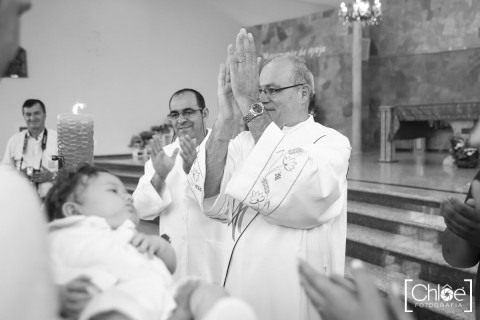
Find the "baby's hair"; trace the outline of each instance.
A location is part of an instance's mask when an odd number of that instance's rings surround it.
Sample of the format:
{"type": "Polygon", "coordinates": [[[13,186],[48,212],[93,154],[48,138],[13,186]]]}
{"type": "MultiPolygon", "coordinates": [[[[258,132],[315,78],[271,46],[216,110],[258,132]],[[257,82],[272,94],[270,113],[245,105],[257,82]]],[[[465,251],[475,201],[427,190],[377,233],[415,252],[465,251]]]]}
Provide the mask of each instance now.
{"type": "Polygon", "coordinates": [[[87,163],[80,165],[76,170],[63,172],[58,176],[57,180],[47,194],[45,200],[44,205],[48,218],[48,222],[58,219],[64,218],[62,207],[69,199],[72,194],[76,201],[75,192],[80,185],[86,186],[88,178],[98,176],[99,173],[109,173],[108,170],[101,168],[92,166],[87,163]]]}

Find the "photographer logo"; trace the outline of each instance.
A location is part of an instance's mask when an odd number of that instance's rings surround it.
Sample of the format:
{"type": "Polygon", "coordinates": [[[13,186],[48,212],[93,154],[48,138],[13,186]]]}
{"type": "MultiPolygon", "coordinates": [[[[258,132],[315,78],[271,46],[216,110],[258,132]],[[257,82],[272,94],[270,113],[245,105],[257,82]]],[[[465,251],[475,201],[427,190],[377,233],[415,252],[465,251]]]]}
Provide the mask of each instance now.
{"type": "Polygon", "coordinates": [[[472,312],[473,305],[472,284],[472,279],[464,279],[464,286],[454,289],[448,284],[442,286],[438,284],[414,283],[414,279],[405,279],[405,296],[404,300],[405,312],[414,312],[412,307],[431,308],[442,308],[459,309],[465,312],[472,312]]]}

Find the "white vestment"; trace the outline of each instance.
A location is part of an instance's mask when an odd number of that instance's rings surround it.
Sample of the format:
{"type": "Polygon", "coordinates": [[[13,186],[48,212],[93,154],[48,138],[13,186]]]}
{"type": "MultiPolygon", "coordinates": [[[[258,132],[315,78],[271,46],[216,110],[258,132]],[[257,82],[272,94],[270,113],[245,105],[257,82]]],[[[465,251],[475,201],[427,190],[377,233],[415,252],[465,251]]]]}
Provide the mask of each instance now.
{"type": "MultiPolygon", "coordinates": [[[[171,243],[175,250],[177,258],[177,269],[174,275],[176,280],[185,278],[187,276],[198,277],[207,281],[220,284],[222,283],[231,250],[234,243],[229,235],[230,231],[227,224],[206,217],[203,213],[195,199],[183,168],[183,160],[180,155],[177,155],[174,167],[165,180],[166,188],[160,196],[150,182],[155,173],[151,159],[146,162],[144,175],[140,179],[138,185],[133,194],[134,204],[141,219],[154,219],[156,215],[160,217],[159,228],[160,234],[168,234],[172,241],[171,243]]],[[[170,157],[176,148],[180,148],[178,139],[164,148],[165,153],[170,157]]],[[[208,134],[202,143],[202,146],[208,139],[208,134]]]]}
{"type": "Polygon", "coordinates": [[[112,229],[103,217],[91,216],[72,216],[66,218],[55,220],[49,224],[49,234],[51,258],[56,284],[64,285],[79,276],[84,275],[89,277],[94,285],[102,291],[90,301],[81,315],[79,319],[86,319],[95,314],[112,308],[121,312],[135,320],[155,320],[166,319],[176,305],[173,298],[173,279],[163,261],[156,257],[151,258],[145,253],[140,253],[130,242],[136,232],[135,225],[129,219],[116,229],[112,229]]]}
{"type": "Polygon", "coordinates": [[[216,198],[204,199],[205,161],[205,150],[201,149],[189,175],[189,181],[201,206],[207,215],[213,218],[229,222],[231,234],[236,242],[228,268],[225,283],[226,288],[232,295],[240,297],[252,305],[259,319],[266,320],[292,320],[319,319],[319,315],[310,303],[301,285],[297,269],[297,257],[302,258],[323,274],[344,274],[347,216],[347,173],[351,148],[348,139],[336,131],[314,122],[311,115],[307,120],[293,127],[284,127],[282,131],[273,123],[269,125],[256,144],[250,132],[243,132],[230,142],[220,193],[216,198]]]}

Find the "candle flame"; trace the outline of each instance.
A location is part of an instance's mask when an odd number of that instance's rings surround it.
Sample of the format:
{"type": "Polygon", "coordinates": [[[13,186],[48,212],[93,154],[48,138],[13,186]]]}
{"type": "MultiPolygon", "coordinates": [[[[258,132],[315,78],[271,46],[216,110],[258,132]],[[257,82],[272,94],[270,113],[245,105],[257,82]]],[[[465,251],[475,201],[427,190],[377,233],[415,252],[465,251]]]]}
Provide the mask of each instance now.
{"type": "Polygon", "coordinates": [[[72,109],[73,113],[77,115],[78,113],[78,109],[84,109],[86,106],[86,104],[77,102],[73,107],[72,109]]]}

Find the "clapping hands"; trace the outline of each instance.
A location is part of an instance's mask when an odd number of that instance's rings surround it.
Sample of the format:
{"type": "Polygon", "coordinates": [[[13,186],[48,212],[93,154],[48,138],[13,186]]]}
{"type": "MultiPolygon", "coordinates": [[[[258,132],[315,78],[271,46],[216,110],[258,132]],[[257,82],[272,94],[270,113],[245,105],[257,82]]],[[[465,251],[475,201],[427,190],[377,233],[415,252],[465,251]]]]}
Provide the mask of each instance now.
{"type": "Polygon", "coordinates": [[[175,162],[176,157],[179,152],[178,148],[174,150],[172,155],[168,156],[163,149],[163,143],[160,136],[154,136],[151,140],[151,149],[152,153],[151,157],[153,166],[156,172],[163,181],[165,180],[169,172],[174,168],[175,162]]]}
{"type": "Polygon", "coordinates": [[[259,66],[260,58],[257,58],[254,40],[252,34],[247,34],[246,30],[242,28],[237,35],[235,49],[232,44],[228,46],[228,50],[227,65],[230,70],[231,85],[234,97],[237,102],[248,106],[254,101],[258,99],[259,77],[259,66]]]}
{"type": "Polygon", "coordinates": [[[165,180],[167,176],[173,168],[175,164],[176,158],[179,153],[183,160],[183,168],[186,174],[188,174],[197,156],[196,148],[197,146],[197,138],[191,138],[187,135],[186,135],[179,138],[180,148],[176,148],[173,152],[171,156],[168,156],[163,149],[163,144],[160,136],[154,136],[151,141],[151,147],[152,153],[151,157],[153,166],[156,172],[163,181],[165,180]]]}
{"type": "Polygon", "coordinates": [[[179,138],[180,148],[181,148],[180,155],[182,157],[183,161],[183,169],[186,174],[189,174],[191,168],[193,164],[197,157],[197,153],[196,149],[197,145],[197,139],[195,138],[191,139],[189,135],[185,135],[185,136],[179,138]]]}
{"type": "Polygon", "coordinates": [[[218,77],[218,89],[217,89],[219,109],[219,116],[224,120],[237,119],[241,119],[243,116],[233,96],[233,93],[231,85],[230,71],[230,67],[228,63],[228,57],[227,60],[227,64],[221,64],[218,77]]]}
{"type": "Polygon", "coordinates": [[[401,302],[396,293],[392,290],[385,301],[380,295],[372,280],[364,269],[359,266],[362,263],[358,260],[354,262],[356,265],[352,272],[353,280],[349,280],[339,276],[333,275],[330,277],[320,274],[304,261],[299,261],[299,271],[301,283],[305,290],[307,295],[315,308],[320,314],[324,320],[349,320],[353,319],[362,320],[385,320],[390,319],[407,320],[411,320],[410,316],[404,312],[401,302]]]}

